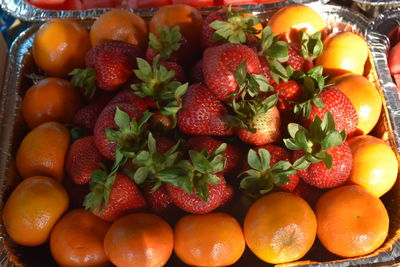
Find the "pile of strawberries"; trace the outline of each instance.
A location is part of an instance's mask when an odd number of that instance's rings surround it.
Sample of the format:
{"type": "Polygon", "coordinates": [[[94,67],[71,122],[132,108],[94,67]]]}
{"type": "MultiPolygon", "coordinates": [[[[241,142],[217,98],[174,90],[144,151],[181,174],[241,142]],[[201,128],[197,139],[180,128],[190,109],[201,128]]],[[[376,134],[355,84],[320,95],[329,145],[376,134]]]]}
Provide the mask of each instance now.
{"type": "Polygon", "coordinates": [[[74,116],[74,133],[81,138],[75,140],[69,150],[66,161],[66,171],[75,183],[73,188],[82,187],[85,194],[84,205],[104,220],[113,221],[127,213],[147,210],[166,215],[177,208],[189,213],[202,214],[210,212],[226,204],[238,193],[257,198],[273,190],[294,192],[310,201],[323,189],[343,185],[350,173],[353,157],[345,138],[354,134],[358,123],[356,111],[350,101],[341,91],[326,85],[322,66],[313,67],[313,61],[322,51],[321,32],[311,35],[299,30],[298,43],[289,43],[279,36],[275,36],[270,27],[257,28],[261,21],[246,12],[229,9],[225,11],[215,11],[205,18],[201,34],[201,47],[193,47],[180,32],[179,26],[160,28],[158,36],[150,34],[147,51],[126,43],[104,43],[91,48],[85,57],[86,69],[73,70],[72,84],[84,89],[89,102],[74,116]],[[241,27],[231,27],[233,21],[241,27]],[[84,185],[89,183],[89,193],[84,185]]]}

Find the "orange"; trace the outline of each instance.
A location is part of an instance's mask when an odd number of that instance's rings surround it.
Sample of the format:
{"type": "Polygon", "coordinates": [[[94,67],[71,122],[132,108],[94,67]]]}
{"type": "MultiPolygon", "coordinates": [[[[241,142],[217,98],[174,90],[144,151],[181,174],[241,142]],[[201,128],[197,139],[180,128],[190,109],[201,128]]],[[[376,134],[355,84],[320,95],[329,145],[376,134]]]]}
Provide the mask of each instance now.
{"type": "Polygon", "coordinates": [[[141,17],[127,10],[112,10],[100,16],[93,24],[90,31],[90,39],[93,46],[107,42],[123,42],[138,46],[144,49],[147,47],[148,35],[147,25],[141,17]]]}
{"type": "Polygon", "coordinates": [[[350,32],[340,32],[329,35],[323,42],[324,48],[320,56],[316,60],[316,65],[322,65],[324,68],[324,74],[335,76],[338,76],[347,73],[352,73],[362,75],[364,72],[364,68],[368,55],[369,48],[365,40],[357,34],[350,32]]]}
{"type": "Polygon", "coordinates": [[[72,70],[76,68],[83,68],[85,56],[87,52],[91,47],[89,34],[87,30],[77,22],[70,19],[55,18],[43,24],[38,31],[35,37],[32,48],[32,54],[37,66],[51,76],[60,77],[67,77],[72,70]]]}
{"type": "Polygon", "coordinates": [[[380,139],[367,135],[365,136],[360,136],[354,137],[348,140],[348,143],[352,151],[353,159],[352,169],[348,181],[350,183],[357,184],[363,187],[368,192],[376,197],[380,197],[390,190],[396,181],[398,173],[398,163],[396,155],[393,151],[390,146],[380,139]]]}
{"type": "Polygon", "coordinates": [[[106,254],[113,264],[119,267],[129,267],[133,266],[150,267],[159,267],[164,266],[172,254],[173,246],[173,232],[168,223],[158,216],[152,214],[142,213],[135,213],[123,217],[114,222],[107,232],[104,241],[104,247],[106,254]]]}
{"type": "Polygon", "coordinates": [[[58,78],[47,78],[40,81],[28,89],[24,96],[22,103],[22,114],[26,122],[31,129],[45,122],[52,121],[56,121],[62,123],[71,123],[75,114],[82,105],[82,98],[79,89],[73,87],[69,81],[58,78]]]}
{"type": "Polygon", "coordinates": [[[291,6],[285,7],[278,10],[270,19],[267,24],[267,25],[271,27],[274,34],[277,35],[281,34],[288,41],[298,41],[298,33],[301,29],[311,35],[317,32],[322,32],[325,28],[325,23],[321,16],[313,9],[307,6],[301,5],[293,5],[291,6]]]}
{"type": "Polygon", "coordinates": [[[182,35],[187,38],[192,47],[198,48],[199,46],[202,25],[203,21],[202,16],[198,9],[187,5],[179,4],[174,5],[170,5],[164,6],[158,9],[154,14],[151,19],[149,26],[149,31],[154,34],[158,36],[158,28],[167,26],[171,28],[175,26],[179,26],[182,35]]]}
{"type": "Polygon", "coordinates": [[[19,174],[24,178],[26,178],[37,175],[42,175],[51,177],[59,181],[61,181],[64,175],[64,161],[70,140],[70,136],[67,128],[57,122],[47,122],[40,125],[29,132],[22,141],[16,155],[16,164],[19,174]]]}
{"type": "Polygon", "coordinates": [[[234,264],[240,258],[244,251],[245,247],[245,243],[242,230],[235,218],[228,214],[222,213],[210,213],[202,215],[187,215],[181,218],[175,226],[174,241],[174,250],[177,256],[185,263],[192,266],[226,266],[234,264]]]}
{"type": "Polygon", "coordinates": [[[317,224],[315,214],[305,200],[291,193],[281,192],[276,192],[263,197],[256,201],[251,207],[246,215],[244,222],[244,233],[246,242],[251,251],[259,258],[267,263],[278,264],[298,260],[306,254],[313,244],[316,236],[317,224]]]}
{"type": "Polygon", "coordinates": [[[60,266],[67,266],[71,267],[75,266],[79,267],[90,266],[112,266],[105,254],[103,245],[104,237],[110,225],[109,223],[102,220],[89,211],[81,209],[76,209],[68,212],[58,221],[51,232],[50,239],[50,247],[52,256],[60,266]]]}
{"type": "Polygon", "coordinates": [[[39,176],[35,176],[24,180],[17,186],[8,199],[4,207],[2,217],[5,228],[10,237],[18,244],[26,246],[35,246],[40,245],[46,242],[50,234],[51,230],[57,221],[67,209],[69,204],[68,196],[65,190],[60,183],[49,177],[39,176]]]}
{"type": "Polygon", "coordinates": [[[372,83],[368,81],[368,79],[361,75],[353,74],[345,74],[338,77],[333,80],[334,86],[336,88],[343,92],[349,99],[355,108],[357,113],[358,119],[358,124],[356,134],[368,134],[374,127],[378,121],[381,113],[382,105],[382,101],[380,96],[377,90],[372,83]]]}
{"type": "Polygon", "coordinates": [[[357,185],[349,185],[334,189],[321,196],[316,205],[316,213],[318,224],[317,236],[327,250],[342,257],[353,257],[367,254],[378,248],[385,240],[387,236],[389,227],[389,219],[388,214],[382,202],[377,198],[370,194],[361,187],[357,185]]]}

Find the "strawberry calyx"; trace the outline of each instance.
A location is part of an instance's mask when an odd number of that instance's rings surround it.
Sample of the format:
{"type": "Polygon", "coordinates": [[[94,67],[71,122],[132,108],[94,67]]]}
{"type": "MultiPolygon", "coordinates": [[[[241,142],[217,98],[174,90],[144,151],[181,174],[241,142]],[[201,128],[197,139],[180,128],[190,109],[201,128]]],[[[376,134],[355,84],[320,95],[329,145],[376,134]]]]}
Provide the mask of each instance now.
{"type": "Polygon", "coordinates": [[[136,156],[132,159],[132,163],[137,169],[134,171],[125,170],[127,174],[136,184],[142,185],[152,184],[153,186],[151,191],[152,193],[156,191],[164,184],[169,182],[169,180],[164,180],[157,176],[158,173],[164,170],[172,167],[182,158],[182,154],[177,150],[180,145],[179,141],[172,147],[164,153],[159,153],[156,148],[156,141],[151,133],[149,132],[147,142],[147,149],[142,150],[136,154],[136,156]]]}
{"type": "Polygon", "coordinates": [[[168,60],[173,52],[179,50],[182,44],[180,43],[182,36],[180,32],[180,27],[178,26],[173,27],[172,29],[167,26],[158,28],[158,33],[159,33],[158,37],[152,33],[149,33],[149,47],[153,49],[154,51],[159,53],[160,57],[160,60],[164,61],[168,60]]]}
{"type": "Polygon", "coordinates": [[[250,11],[246,10],[240,10],[236,12],[232,12],[232,6],[229,6],[226,11],[227,21],[216,20],[209,24],[209,28],[210,27],[215,30],[213,36],[213,40],[218,41],[222,40],[227,43],[247,43],[248,39],[248,34],[255,35],[260,33],[260,31],[253,27],[261,22],[256,16],[252,16],[250,11]],[[243,15],[248,14],[248,17],[243,15]]]}
{"type": "Polygon", "coordinates": [[[318,97],[319,95],[324,89],[326,87],[325,82],[326,77],[323,76],[323,66],[316,66],[305,73],[301,71],[293,74],[292,79],[296,81],[303,85],[302,95],[300,98],[300,100],[295,103],[294,110],[295,115],[303,119],[307,119],[311,116],[312,104],[313,104],[319,108],[323,109],[324,105],[323,101],[318,97]]]}
{"type": "Polygon", "coordinates": [[[282,63],[288,62],[289,58],[289,43],[285,41],[279,39],[280,35],[276,36],[275,37],[270,26],[266,26],[262,32],[261,47],[261,54],[265,57],[270,69],[270,72],[272,77],[277,84],[281,80],[287,82],[290,78],[294,71],[291,66],[284,67],[282,63]]]}
{"type": "Polygon", "coordinates": [[[271,157],[269,151],[265,149],[260,149],[257,154],[256,150],[250,149],[248,153],[248,162],[250,169],[244,172],[239,176],[245,175],[245,177],[241,180],[240,184],[240,188],[244,190],[250,197],[254,198],[258,198],[265,195],[273,189],[274,185],[281,186],[291,181],[289,175],[296,174],[296,170],[293,168],[291,163],[287,161],[280,161],[275,164],[271,167],[270,162],[271,157]]]}
{"type": "Polygon", "coordinates": [[[96,72],[94,68],[88,68],[84,69],[75,69],[68,74],[72,76],[71,81],[72,86],[83,88],[84,92],[84,95],[89,99],[90,99],[94,96],[96,89],[96,72]]]}
{"type": "Polygon", "coordinates": [[[335,128],[335,122],[331,112],[326,112],[322,121],[317,115],[310,125],[308,130],[296,123],[290,123],[288,126],[288,131],[291,137],[292,138],[283,139],[286,147],[291,150],[300,150],[304,152],[304,155],[293,163],[293,168],[299,170],[303,170],[313,163],[324,162],[324,164],[329,170],[332,166],[332,156],[327,151],[327,150],[341,145],[346,139],[346,133],[344,130],[340,132],[335,128]]]}
{"type": "Polygon", "coordinates": [[[300,51],[303,58],[312,60],[318,57],[322,53],[323,47],[322,37],[321,32],[317,32],[311,35],[309,35],[304,31],[301,30],[299,33],[300,41],[300,47],[301,47],[300,51]]]}
{"type": "Polygon", "coordinates": [[[186,92],[188,87],[188,83],[182,84],[180,82],[171,80],[175,77],[175,72],[166,68],[165,66],[159,64],[160,57],[158,54],[153,60],[152,67],[145,59],[137,58],[138,69],[134,70],[135,75],[143,82],[141,83],[133,84],[131,87],[137,95],[143,98],[150,96],[154,98],[157,108],[163,115],[171,117],[173,120],[173,127],[176,127],[176,114],[182,107],[182,97],[186,92]]]}
{"type": "Polygon", "coordinates": [[[144,112],[142,118],[138,123],[135,119],[131,120],[128,114],[117,107],[115,112],[114,119],[115,122],[118,127],[118,129],[107,128],[105,133],[108,140],[116,143],[116,160],[121,157],[132,158],[135,154],[135,152],[140,150],[143,146],[144,143],[143,140],[147,134],[147,128],[144,126],[151,117],[152,113],[148,111],[144,112]]]}
{"type": "Polygon", "coordinates": [[[226,143],[223,143],[209,155],[205,150],[198,151],[194,150],[189,150],[189,154],[190,160],[181,160],[172,167],[164,170],[156,174],[156,178],[161,180],[168,184],[179,187],[187,194],[190,195],[194,192],[197,197],[203,201],[207,202],[209,198],[209,185],[218,185],[221,181],[219,177],[216,174],[224,169],[226,165],[226,158],[224,154],[226,147],[226,143]]]}

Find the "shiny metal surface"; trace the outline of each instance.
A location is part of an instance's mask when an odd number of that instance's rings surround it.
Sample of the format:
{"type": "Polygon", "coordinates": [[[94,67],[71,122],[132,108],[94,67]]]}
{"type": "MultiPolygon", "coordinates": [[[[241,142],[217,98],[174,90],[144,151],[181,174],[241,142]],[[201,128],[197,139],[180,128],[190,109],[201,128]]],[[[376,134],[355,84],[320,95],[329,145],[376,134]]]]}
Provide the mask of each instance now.
{"type": "MultiPolygon", "coordinates": [[[[14,42],[10,51],[9,62],[6,73],[3,87],[1,91],[0,102],[0,210],[3,204],[2,201],[4,195],[6,180],[8,179],[10,166],[13,159],[13,150],[18,144],[16,135],[23,135],[19,132],[21,95],[24,89],[26,79],[25,74],[26,68],[31,69],[32,58],[29,52],[32,45],[34,36],[37,30],[40,25],[34,25],[19,36],[14,42]]],[[[327,23],[330,32],[351,31],[359,34],[365,37],[368,27],[368,20],[363,16],[353,11],[339,6],[323,5],[319,3],[308,4],[320,13],[327,23]]],[[[312,261],[297,262],[290,266],[306,265],[315,266],[349,266],[353,265],[364,266],[369,263],[384,262],[392,261],[396,256],[400,255],[399,250],[399,246],[395,245],[391,250],[378,255],[372,254],[366,257],[351,259],[344,259],[333,262],[320,263],[312,261]]],[[[393,84],[383,82],[384,74],[380,74],[379,82],[381,82],[385,99],[388,105],[389,116],[391,120],[391,126],[395,131],[396,139],[400,138],[398,128],[400,123],[398,98],[393,94],[393,84]]],[[[0,244],[0,260],[0,266],[7,267],[14,267],[16,262],[21,266],[30,267],[28,263],[19,261],[18,255],[14,253],[14,246],[7,236],[7,235],[0,224],[0,244]]],[[[263,19],[267,19],[278,9],[288,3],[278,3],[273,5],[251,6],[247,7],[263,19]]],[[[97,17],[107,10],[91,10],[78,12],[72,11],[65,12],[61,11],[56,14],[61,17],[71,17],[79,19],[88,19],[97,17]]],[[[25,15],[40,16],[39,20],[47,20],[45,11],[43,16],[30,10],[34,13],[21,13],[25,15]]],[[[380,69],[384,55],[373,53],[379,57],[377,67],[380,69]]],[[[142,10],[140,14],[144,16],[150,16],[153,10],[142,10]]],[[[266,264],[258,262],[246,264],[246,266],[266,266],[266,264]]],[[[201,12],[205,14],[214,9],[205,9],[201,12]]],[[[57,15],[50,12],[46,14],[52,16],[57,15]]],[[[376,49],[375,44],[371,44],[376,51],[376,49]]],[[[0,0],[3,3],[8,0],[0,0]]],[[[16,1],[22,3],[22,0],[16,1]]]]}

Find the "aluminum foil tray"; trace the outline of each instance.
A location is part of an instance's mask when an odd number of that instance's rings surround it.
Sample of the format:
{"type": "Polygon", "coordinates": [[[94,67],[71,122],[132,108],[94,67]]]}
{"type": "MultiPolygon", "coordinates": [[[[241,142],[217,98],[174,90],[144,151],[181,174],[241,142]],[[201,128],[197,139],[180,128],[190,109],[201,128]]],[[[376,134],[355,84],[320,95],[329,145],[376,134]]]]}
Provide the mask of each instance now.
{"type": "MultiPolygon", "coordinates": [[[[31,82],[27,75],[37,71],[30,51],[35,34],[40,25],[38,23],[20,34],[11,47],[3,88],[0,93],[0,209],[18,180],[14,163],[14,157],[19,144],[27,131],[20,113],[21,101],[25,91],[31,86],[31,82]]],[[[400,257],[400,249],[398,231],[400,234],[400,178],[392,189],[383,199],[391,217],[391,224],[388,238],[383,246],[372,254],[362,257],[347,259],[340,259],[325,252],[321,253],[320,244],[316,244],[304,258],[306,260],[282,265],[283,266],[364,266],[379,263],[379,266],[386,266],[395,262],[397,257],[400,257]]],[[[5,267],[21,266],[26,267],[50,267],[57,266],[51,259],[49,249],[46,245],[33,248],[20,247],[11,241],[6,233],[4,228],[0,223],[0,266],[5,267]]],[[[393,148],[397,150],[396,142],[398,138],[400,122],[397,115],[399,103],[391,93],[394,85],[380,82],[376,74],[374,62],[370,56],[369,64],[371,68],[368,76],[380,91],[385,107],[380,122],[374,134],[378,136],[386,136],[393,148]]],[[[329,32],[351,31],[365,37],[368,26],[368,21],[364,16],[342,7],[314,3],[309,5],[320,13],[325,18],[329,32]]],[[[246,250],[245,255],[233,266],[242,267],[253,267],[270,266],[255,257],[250,251],[246,250]]],[[[71,16],[74,14],[75,18],[86,18],[81,23],[92,23],[88,18],[94,18],[102,14],[105,10],[93,10],[86,13],[60,13],[59,15],[71,16]]],[[[252,10],[261,18],[267,20],[281,5],[271,5],[267,8],[252,10]]],[[[173,267],[184,266],[180,261],[173,256],[167,265],[173,267]]]]}
{"type": "Polygon", "coordinates": [[[374,18],[386,10],[389,9],[400,6],[400,0],[353,0],[353,1],[357,7],[363,11],[368,15],[374,18]]]}
{"type": "MultiPolygon", "coordinates": [[[[2,9],[13,16],[26,21],[44,21],[53,18],[61,17],[66,18],[78,18],[82,19],[95,18],[101,14],[109,10],[110,9],[97,9],[73,11],[71,10],[46,10],[34,7],[24,0],[0,0],[0,5],[2,9]]],[[[285,1],[275,3],[251,5],[238,5],[249,10],[272,9],[295,3],[300,4],[305,4],[315,2],[327,3],[330,0],[283,0],[285,1]]],[[[143,17],[150,17],[158,8],[145,8],[143,9],[128,9],[143,17]]],[[[217,9],[220,7],[201,8],[201,10],[206,12],[217,9]]]]}

